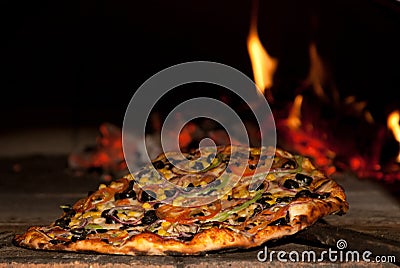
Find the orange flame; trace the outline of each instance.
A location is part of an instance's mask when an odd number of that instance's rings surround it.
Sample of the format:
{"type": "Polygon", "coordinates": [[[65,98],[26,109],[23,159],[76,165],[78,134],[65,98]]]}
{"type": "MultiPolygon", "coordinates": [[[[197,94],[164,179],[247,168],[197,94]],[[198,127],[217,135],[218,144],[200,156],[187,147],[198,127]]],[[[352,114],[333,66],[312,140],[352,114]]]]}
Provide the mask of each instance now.
{"type": "MultiPolygon", "coordinates": [[[[400,143],[400,112],[398,111],[393,111],[388,117],[387,121],[387,125],[388,127],[392,132],[396,140],[400,143]]],[[[400,149],[396,161],[400,163],[400,149]]]]}
{"type": "Polygon", "coordinates": [[[288,127],[293,130],[296,129],[298,129],[301,125],[301,108],[303,100],[303,96],[301,95],[297,95],[291,108],[286,122],[288,127]]]}
{"type": "Polygon", "coordinates": [[[277,60],[269,55],[265,48],[263,46],[259,38],[257,26],[257,10],[256,8],[252,11],[254,12],[251,21],[249,35],[247,41],[247,47],[252,67],[254,79],[260,93],[264,94],[265,90],[270,88],[273,84],[273,77],[277,67],[277,60]]]}

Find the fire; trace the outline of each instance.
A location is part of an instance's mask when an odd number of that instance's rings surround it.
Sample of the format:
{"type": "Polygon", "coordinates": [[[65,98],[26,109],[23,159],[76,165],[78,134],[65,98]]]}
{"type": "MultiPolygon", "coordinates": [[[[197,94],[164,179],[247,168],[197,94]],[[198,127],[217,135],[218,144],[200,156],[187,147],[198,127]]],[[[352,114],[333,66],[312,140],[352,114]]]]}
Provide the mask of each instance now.
{"type": "Polygon", "coordinates": [[[288,127],[293,130],[296,129],[298,129],[301,125],[301,108],[303,100],[303,96],[301,95],[297,95],[295,98],[293,105],[290,110],[289,115],[286,122],[288,127]]]}
{"type": "Polygon", "coordinates": [[[256,15],[257,8],[252,11],[254,11],[251,22],[250,27],[249,35],[247,41],[247,47],[252,67],[254,79],[260,93],[264,94],[266,89],[272,88],[273,83],[273,77],[276,70],[278,61],[275,58],[271,57],[263,46],[259,38],[257,26],[257,13],[256,15]]]}
{"type": "MultiPolygon", "coordinates": [[[[392,132],[395,138],[399,143],[400,146],[400,112],[398,111],[393,111],[388,117],[387,121],[387,125],[388,127],[392,132]]],[[[396,161],[400,163],[400,149],[396,161]]]]}

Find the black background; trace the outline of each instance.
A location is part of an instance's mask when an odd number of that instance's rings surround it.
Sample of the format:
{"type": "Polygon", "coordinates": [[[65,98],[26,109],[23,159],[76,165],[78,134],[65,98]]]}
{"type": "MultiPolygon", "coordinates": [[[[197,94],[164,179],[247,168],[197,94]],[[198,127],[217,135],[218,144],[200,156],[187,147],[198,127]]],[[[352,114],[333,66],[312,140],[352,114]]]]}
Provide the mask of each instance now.
{"type": "MultiPolygon", "coordinates": [[[[252,77],[251,65],[246,48],[246,44],[251,14],[252,1],[133,1],[129,0],[46,1],[9,1],[1,0],[2,37],[0,53],[2,66],[0,107],[2,128],[12,129],[26,126],[81,125],[97,125],[105,121],[121,125],[126,107],[136,88],[152,75],[169,66],[187,61],[202,60],[215,61],[229,65],[252,77]]],[[[295,87],[306,77],[308,70],[308,47],[310,39],[316,39],[321,54],[330,65],[333,78],[342,96],[355,95],[361,100],[367,100],[374,116],[381,121],[391,108],[400,106],[399,96],[400,82],[399,72],[400,54],[400,9],[397,1],[384,0],[294,1],[261,1],[259,7],[259,35],[270,54],[280,60],[275,89],[282,98],[293,99],[295,87]]]]}

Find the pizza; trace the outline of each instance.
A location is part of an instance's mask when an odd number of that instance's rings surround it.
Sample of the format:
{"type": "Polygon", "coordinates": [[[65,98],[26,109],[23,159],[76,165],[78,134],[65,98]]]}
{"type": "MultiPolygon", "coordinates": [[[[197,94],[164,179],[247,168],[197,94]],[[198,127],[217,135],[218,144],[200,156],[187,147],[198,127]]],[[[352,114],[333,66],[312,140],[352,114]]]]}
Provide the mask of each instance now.
{"type": "Polygon", "coordinates": [[[15,236],[14,243],[19,246],[33,249],[130,255],[195,255],[242,248],[246,249],[259,246],[268,241],[291,235],[314,224],[319,219],[330,214],[344,215],[348,209],[344,189],[336,182],[317,169],[307,157],[296,155],[279,148],[251,148],[236,146],[220,146],[216,148],[204,148],[185,153],[183,161],[180,153],[173,152],[163,153],[153,160],[151,164],[107,184],[100,184],[96,191],[70,205],[62,205],[63,213],[61,217],[47,226],[32,226],[24,233],[15,236]]]}

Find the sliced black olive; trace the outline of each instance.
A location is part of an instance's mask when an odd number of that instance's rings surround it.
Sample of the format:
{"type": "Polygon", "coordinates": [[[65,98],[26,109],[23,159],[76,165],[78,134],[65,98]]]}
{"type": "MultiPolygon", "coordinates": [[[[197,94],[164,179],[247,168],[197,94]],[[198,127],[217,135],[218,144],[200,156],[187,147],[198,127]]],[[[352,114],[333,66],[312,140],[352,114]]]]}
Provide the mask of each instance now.
{"type": "Polygon", "coordinates": [[[210,183],[212,186],[213,187],[219,186],[221,184],[221,180],[217,179],[215,180],[211,183],[210,183]]]}
{"type": "Polygon", "coordinates": [[[158,161],[156,161],[152,163],[155,168],[157,169],[161,169],[165,167],[165,164],[160,160],[158,161]]]}
{"type": "MultiPolygon", "coordinates": [[[[106,223],[109,224],[115,224],[116,222],[114,218],[112,217],[111,216],[109,212],[110,212],[110,209],[109,209],[102,211],[101,217],[105,218],[106,219],[106,223]]],[[[118,214],[117,210],[114,210],[112,216],[117,217],[117,212],[118,214]]]]}
{"type": "Polygon", "coordinates": [[[189,184],[185,189],[184,187],[183,191],[187,192],[191,192],[189,191],[193,190],[194,187],[196,187],[192,184],[194,183],[189,183],[189,184]]]}
{"type": "Polygon", "coordinates": [[[185,241],[190,241],[194,238],[194,234],[186,233],[184,234],[186,235],[182,235],[178,237],[180,240],[185,241]]]}
{"type": "Polygon", "coordinates": [[[149,210],[145,212],[143,218],[142,217],[142,222],[143,224],[147,224],[147,225],[152,223],[158,220],[158,218],[156,214],[156,211],[154,210],[149,210]]]}
{"type": "Polygon", "coordinates": [[[194,169],[199,170],[203,170],[204,168],[203,164],[200,162],[195,162],[194,166],[193,167],[194,169]]]}
{"type": "Polygon", "coordinates": [[[230,195],[228,195],[227,200],[230,201],[234,198],[230,195]]]}
{"type": "Polygon", "coordinates": [[[318,198],[320,199],[324,199],[329,197],[330,195],[330,193],[321,193],[323,194],[318,194],[318,198]]]}
{"type": "Polygon", "coordinates": [[[313,180],[310,176],[299,173],[297,173],[295,177],[296,180],[307,186],[309,186],[313,180]]]}
{"type": "Polygon", "coordinates": [[[239,222],[242,222],[246,221],[247,218],[245,217],[241,217],[237,218],[238,223],[239,222]]]}
{"type": "Polygon", "coordinates": [[[63,210],[63,211],[67,213],[71,211],[72,210],[72,206],[68,204],[67,205],[63,205],[59,207],[63,210]]]}
{"type": "Polygon", "coordinates": [[[290,179],[288,179],[284,182],[283,186],[288,189],[295,189],[299,188],[299,183],[294,180],[290,179]]]}
{"type": "Polygon", "coordinates": [[[285,218],[280,218],[268,224],[268,226],[276,226],[283,225],[287,225],[287,222],[285,218]]]}
{"type": "Polygon", "coordinates": [[[114,195],[114,199],[117,200],[129,198],[132,198],[134,201],[136,198],[136,192],[133,190],[131,190],[131,191],[123,193],[117,193],[114,195]]]}
{"type": "Polygon", "coordinates": [[[290,159],[288,159],[282,166],[281,168],[288,169],[293,169],[297,167],[297,166],[296,162],[290,159]]]}
{"type": "Polygon", "coordinates": [[[284,225],[288,225],[288,224],[290,220],[289,213],[287,213],[285,217],[280,218],[268,224],[268,226],[273,226],[284,225]]]}
{"type": "Polygon", "coordinates": [[[313,193],[312,193],[308,190],[303,190],[299,191],[297,194],[296,192],[295,198],[306,197],[312,197],[313,193]]]}
{"type": "Polygon", "coordinates": [[[267,197],[263,197],[259,199],[258,202],[259,203],[263,206],[263,210],[264,209],[271,207],[271,206],[267,201],[271,200],[271,199],[267,197]]]}
{"type": "Polygon", "coordinates": [[[68,227],[71,220],[70,218],[59,218],[61,219],[57,219],[55,222],[55,225],[60,227],[62,228],[66,228],[68,227]]]}
{"type": "MultiPolygon", "coordinates": [[[[253,217],[258,214],[258,213],[262,211],[263,210],[259,207],[261,206],[257,206],[254,210],[252,216],[250,217],[253,217]]],[[[264,207],[263,208],[264,210],[264,207]]]]}
{"type": "Polygon", "coordinates": [[[207,162],[211,164],[216,155],[213,153],[207,156],[207,162]]]}
{"type": "Polygon", "coordinates": [[[147,190],[146,191],[142,191],[140,201],[144,202],[156,200],[156,195],[153,191],[147,190]]]}
{"type": "Polygon", "coordinates": [[[105,233],[109,230],[105,229],[96,229],[96,232],[99,233],[105,233]]]}
{"type": "Polygon", "coordinates": [[[85,229],[83,228],[74,228],[70,230],[71,233],[75,235],[81,235],[85,233],[85,229]]]}
{"type": "Polygon", "coordinates": [[[251,164],[248,166],[250,170],[255,170],[256,169],[256,165],[251,164]]]}
{"type": "Polygon", "coordinates": [[[108,210],[104,210],[101,214],[101,217],[105,218],[109,217],[109,213],[110,209],[106,209],[108,210]]]}
{"type": "Polygon", "coordinates": [[[50,243],[56,245],[57,244],[61,244],[65,243],[65,241],[52,239],[53,240],[49,240],[50,243]]]}
{"type": "Polygon", "coordinates": [[[207,196],[216,191],[218,190],[215,189],[210,189],[210,190],[206,192],[201,194],[201,196],[207,196]]]}
{"type": "Polygon", "coordinates": [[[177,190],[174,189],[170,190],[165,190],[164,193],[166,197],[171,197],[175,195],[176,191],[177,190]]]}
{"type": "Polygon", "coordinates": [[[71,218],[77,213],[72,209],[65,213],[63,217],[58,219],[55,221],[55,225],[64,228],[68,227],[69,224],[71,220],[71,218]]]}
{"type": "Polygon", "coordinates": [[[290,202],[293,198],[293,197],[286,196],[284,197],[278,197],[276,200],[277,203],[286,203],[290,202]]]}

